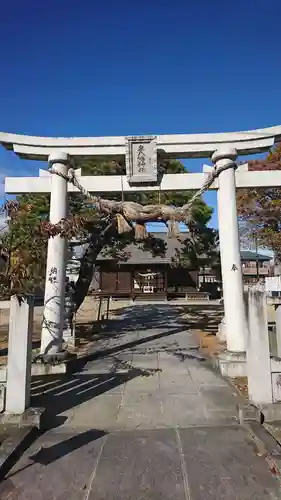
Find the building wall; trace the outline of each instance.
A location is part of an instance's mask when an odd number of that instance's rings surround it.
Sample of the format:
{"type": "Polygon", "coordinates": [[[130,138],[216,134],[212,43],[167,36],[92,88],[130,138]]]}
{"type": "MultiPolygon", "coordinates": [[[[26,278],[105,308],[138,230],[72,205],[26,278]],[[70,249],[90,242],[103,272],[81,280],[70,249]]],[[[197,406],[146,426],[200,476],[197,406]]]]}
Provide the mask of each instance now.
{"type": "Polygon", "coordinates": [[[196,290],[198,285],[198,270],[189,270],[185,268],[172,268],[167,269],[167,284],[168,290],[172,290],[176,292],[180,292],[182,288],[192,291],[196,290]]]}
{"type": "Polygon", "coordinates": [[[138,291],[141,291],[142,284],[145,280],[140,276],[149,273],[156,273],[155,279],[152,277],[152,283],[157,291],[166,291],[167,289],[171,292],[194,291],[197,289],[198,281],[198,271],[194,270],[193,271],[183,268],[174,268],[164,264],[145,266],[146,265],[137,265],[132,266],[126,265],[121,265],[117,268],[114,268],[111,264],[110,266],[104,265],[100,267],[100,290],[104,292],[111,293],[138,291]]]}
{"type": "MultiPolygon", "coordinates": [[[[249,275],[257,275],[257,265],[256,261],[248,260],[250,261],[242,261],[242,266],[244,276],[249,275]]],[[[268,261],[260,261],[258,264],[259,275],[262,276],[266,276],[270,274],[271,270],[270,262],[268,261]]]]}
{"type": "Polygon", "coordinates": [[[105,292],[123,292],[131,290],[131,270],[126,271],[102,270],[100,273],[100,289],[105,292]]]}
{"type": "Polygon", "coordinates": [[[243,279],[244,285],[248,285],[254,283],[264,281],[266,277],[271,275],[272,271],[270,261],[259,261],[257,269],[257,264],[255,260],[242,260],[242,265],[243,279]]]}

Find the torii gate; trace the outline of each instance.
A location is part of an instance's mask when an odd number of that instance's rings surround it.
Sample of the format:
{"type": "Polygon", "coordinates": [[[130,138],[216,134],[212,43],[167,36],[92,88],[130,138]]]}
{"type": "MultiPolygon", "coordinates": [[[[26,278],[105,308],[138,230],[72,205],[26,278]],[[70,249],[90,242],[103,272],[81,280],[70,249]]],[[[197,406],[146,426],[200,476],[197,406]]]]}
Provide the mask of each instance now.
{"type": "MultiPolygon", "coordinates": [[[[200,189],[212,167],[205,166],[202,173],[172,174],[164,175],[159,185],[156,181],[157,173],[157,154],[170,158],[205,158],[210,156],[216,168],[225,168],[210,188],[218,190],[218,218],[226,332],[227,348],[233,360],[244,353],[247,329],[243,297],[243,288],[236,202],[236,188],[281,187],[281,171],[248,171],[247,164],[237,168],[236,160],[237,156],[266,152],[277,142],[281,141],[281,126],[269,128],[243,132],[211,134],[173,135],[161,135],[153,137],[131,137],[45,138],[3,133],[0,134],[0,143],[7,149],[12,150],[22,158],[48,161],[50,166],[65,175],[70,167],[80,158],[100,157],[118,160],[126,155],[126,159],[128,176],[81,176],[78,171],[78,179],[82,186],[92,193],[121,191],[126,192],[159,190],[166,191],[200,189]],[[135,172],[136,151],[133,147],[141,145],[148,158],[147,167],[135,172]]],[[[45,297],[45,325],[43,323],[41,353],[57,354],[61,349],[64,306],[65,264],[66,241],[59,236],[50,239],[48,246],[45,297]]],[[[42,172],[38,177],[7,177],[5,183],[5,192],[9,194],[32,193],[51,193],[50,212],[50,222],[55,224],[67,216],[67,193],[77,189],[61,177],[42,172]]]]}

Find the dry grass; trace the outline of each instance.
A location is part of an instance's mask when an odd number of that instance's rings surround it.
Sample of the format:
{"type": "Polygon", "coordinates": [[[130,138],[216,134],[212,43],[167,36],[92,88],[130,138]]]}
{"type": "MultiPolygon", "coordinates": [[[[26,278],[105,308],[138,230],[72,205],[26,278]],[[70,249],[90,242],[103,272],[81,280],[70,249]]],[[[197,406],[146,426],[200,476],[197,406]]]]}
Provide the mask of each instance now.
{"type": "Polygon", "coordinates": [[[248,399],[248,382],[247,377],[238,377],[232,380],[233,383],[238,392],[245,398],[248,399]]]}
{"type": "Polygon", "coordinates": [[[204,331],[198,331],[197,334],[199,345],[200,351],[204,354],[211,357],[217,356],[220,352],[226,349],[226,343],[219,340],[217,336],[204,331]]]}

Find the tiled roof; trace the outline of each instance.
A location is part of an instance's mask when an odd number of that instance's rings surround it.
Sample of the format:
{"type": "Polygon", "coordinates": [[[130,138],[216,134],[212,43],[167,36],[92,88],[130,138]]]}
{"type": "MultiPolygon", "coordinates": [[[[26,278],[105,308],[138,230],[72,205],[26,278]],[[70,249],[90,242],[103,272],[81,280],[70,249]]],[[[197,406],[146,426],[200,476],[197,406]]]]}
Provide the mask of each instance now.
{"type": "Polygon", "coordinates": [[[271,259],[271,257],[267,255],[262,254],[247,250],[242,250],[241,253],[241,260],[248,261],[270,261],[271,259]]]}
{"type": "MultiPolygon", "coordinates": [[[[157,263],[170,264],[176,256],[176,254],[182,250],[184,246],[183,242],[189,237],[189,233],[187,232],[180,233],[179,238],[169,238],[167,233],[163,232],[149,232],[153,237],[161,239],[166,247],[165,255],[154,256],[149,250],[146,251],[142,249],[141,245],[130,244],[124,249],[127,255],[127,259],[121,263],[128,264],[148,264],[157,263]]],[[[256,257],[256,252],[245,250],[241,250],[241,259],[243,260],[256,261],[257,259],[260,261],[270,261],[272,257],[258,253],[256,257]]],[[[112,260],[114,259],[103,251],[102,250],[98,257],[97,262],[112,260]]],[[[76,250],[76,257],[78,258],[82,256],[83,252],[82,248],[78,246],[79,252],[76,250]]]]}
{"type": "MultiPolygon", "coordinates": [[[[146,264],[159,263],[168,264],[172,262],[172,259],[176,257],[178,251],[181,251],[183,248],[183,243],[188,237],[188,233],[181,233],[178,238],[169,238],[167,233],[149,233],[153,236],[162,240],[165,246],[165,250],[164,255],[153,256],[152,252],[141,249],[141,245],[130,244],[123,250],[127,255],[126,261],[122,261],[122,263],[127,264],[146,264]]],[[[112,257],[111,257],[102,252],[98,256],[97,262],[108,260],[112,260],[112,257]]]]}

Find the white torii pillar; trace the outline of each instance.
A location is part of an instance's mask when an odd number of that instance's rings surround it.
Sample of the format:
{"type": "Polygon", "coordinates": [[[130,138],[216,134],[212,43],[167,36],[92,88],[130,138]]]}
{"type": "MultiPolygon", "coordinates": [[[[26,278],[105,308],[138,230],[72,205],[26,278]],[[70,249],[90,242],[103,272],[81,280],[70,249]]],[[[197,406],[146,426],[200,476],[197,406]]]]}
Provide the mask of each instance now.
{"type": "MultiPolygon", "coordinates": [[[[67,239],[57,235],[49,238],[48,244],[45,287],[44,311],[41,340],[41,354],[46,356],[50,355],[54,355],[61,351],[63,336],[64,311],[66,263],[67,239]]],[[[51,178],[50,217],[50,223],[55,224],[68,216],[68,181],[54,173],[51,178]]],[[[57,151],[50,154],[48,160],[50,167],[54,167],[57,171],[65,175],[67,174],[69,166],[69,155],[63,152],[57,151]]]]}
{"type": "Polygon", "coordinates": [[[247,335],[247,326],[244,301],[244,293],[242,271],[240,252],[240,244],[236,200],[236,192],[235,171],[237,167],[235,161],[237,157],[237,150],[230,147],[226,147],[222,149],[215,151],[212,158],[215,167],[222,170],[219,176],[218,203],[218,212],[219,232],[221,263],[223,291],[226,335],[227,349],[230,353],[237,354],[245,352],[245,348],[247,335]]]}

